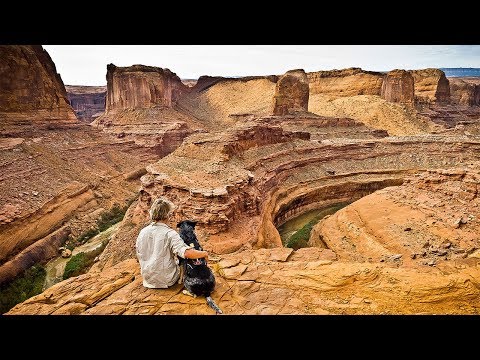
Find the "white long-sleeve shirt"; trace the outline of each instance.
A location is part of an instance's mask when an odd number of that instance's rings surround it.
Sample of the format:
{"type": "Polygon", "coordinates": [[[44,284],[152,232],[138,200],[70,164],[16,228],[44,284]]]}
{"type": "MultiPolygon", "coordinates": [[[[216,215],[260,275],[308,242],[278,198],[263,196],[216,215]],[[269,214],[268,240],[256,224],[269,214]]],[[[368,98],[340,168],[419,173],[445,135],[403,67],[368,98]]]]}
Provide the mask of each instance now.
{"type": "Polygon", "coordinates": [[[185,251],[189,248],[182,240],[177,232],[165,224],[159,222],[152,223],[141,230],[136,241],[136,253],[140,264],[141,272],[143,279],[143,286],[150,288],[166,288],[173,285],[179,278],[180,272],[177,255],[183,258],[185,251]]]}

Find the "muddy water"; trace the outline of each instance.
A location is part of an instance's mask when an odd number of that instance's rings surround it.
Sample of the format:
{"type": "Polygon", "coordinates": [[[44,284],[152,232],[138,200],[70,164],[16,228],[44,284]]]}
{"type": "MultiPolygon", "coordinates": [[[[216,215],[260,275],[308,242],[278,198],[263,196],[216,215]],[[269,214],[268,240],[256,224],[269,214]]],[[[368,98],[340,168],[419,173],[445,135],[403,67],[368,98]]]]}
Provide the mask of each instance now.
{"type": "Polygon", "coordinates": [[[286,245],[291,236],[301,229],[313,219],[317,219],[315,223],[317,223],[326,216],[334,214],[335,212],[349,204],[348,202],[342,202],[344,203],[339,203],[317,209],[311,210],[289,220],[277,228],[279,232],[282,242],[284,246],[286,245]]]}
{"type": "MultiPolygon", "coordinates": [[[[65,268],[66,264],[70,258],[66,258],[58,257],[50,261],[45,265],[46,273],[46,277],[43,289],[44,290],[63,280],[63,275],[65,268]]],[[[88,241],[84,244],[75,248],[72,252],[72,256],[82,252],[86,253],[95,251],[99,249],[102,245],[103,240],[108,242],[118,228],[120,223],[117,223],[109,228],[103,232],[97,235],[88,241]]]]}

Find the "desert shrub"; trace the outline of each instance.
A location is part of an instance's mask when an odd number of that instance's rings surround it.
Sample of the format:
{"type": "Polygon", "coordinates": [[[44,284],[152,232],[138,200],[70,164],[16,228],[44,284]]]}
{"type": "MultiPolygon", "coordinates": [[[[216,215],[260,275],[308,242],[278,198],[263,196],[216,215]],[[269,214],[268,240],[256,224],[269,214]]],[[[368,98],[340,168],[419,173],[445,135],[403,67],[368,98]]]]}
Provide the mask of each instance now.
{"type": "Polygon", "coordinates": [[[77,238],[77,242],[78,244],[82,244],[93,237],[99,233],[98,229],[94,228],[92,228],[83,233],[77,238]]]}
{"type": "Polygon", "coordinates": [[[129,200],[123,208],[116,204],[108,211],[103,213],[96,223],[95,227],[89,229],[83,233],[75,240],[74,244],[68,244],[65,246],[71,250],[77,246],[86,242],[98,234],[106,230],[115,224],[122,220],[127,210],[132,203],[136,199],[134,198],[129,200]]]}
{"type": "Polygon", "coordinates": [[[97,220],[97,225],[99,232],[103,232],[104,231],[113,225],[117,223],[122,220],[128,207],[128,206],[121,208],[116,204],[109,210],[111,211],[106,212],[101,215],[100,219],[97,220]]]}
{"type": "Polygon", "coordinates": [[[299,230],[292,235],[288,240],[286,246],[286,247],[295,249],[296,250],[303,247],[307,246],[308,239],[309,241],[311,231],[315,224],[319,221],[319,217],[316,217],[311,220],[299,230]]]}
{"type": "MultiPolygon", "coordinates": [[[[64,272],[63,277],[64,280],[74,276],[77,276],[85,272],[89,265],[88,264],[88,258],[84,252],[81,252],[71,257],[67,263],[66,264],[64,272]]],[[[92,262],[93,264],[93,259],[92,262]]]]}
{"type": "Polygon", "coordinates": [[[86,273],[94,263],[97,256],[102,253],[102,252],[108,243],[108,239],[104,239],[99,247],[93,251],[87,252],[88,253],[82,252],[72,256],[66,264],[63,276],[63,280],[86,273]]]}
{"type": "Polygon", "coordinates": [[[0,314],[7,312],[17,304],[22,302],[33,296],[34,296],[42,292],[44,283],[46,276],[46,271],[43,266],[35,265],[28,269],[22,274],[18,276],[12,281],[0,286],[0,314]]]}

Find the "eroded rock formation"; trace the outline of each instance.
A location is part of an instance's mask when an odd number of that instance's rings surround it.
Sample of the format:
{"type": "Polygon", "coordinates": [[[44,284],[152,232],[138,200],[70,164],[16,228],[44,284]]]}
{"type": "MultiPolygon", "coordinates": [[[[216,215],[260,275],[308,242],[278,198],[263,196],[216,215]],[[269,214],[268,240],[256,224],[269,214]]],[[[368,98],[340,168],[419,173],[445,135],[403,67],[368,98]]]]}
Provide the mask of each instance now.
{"type": "Polygon", "coordinates": [[[156,67],[140,65],[135,65],[128,67],[118,67],[113,64],[107,65],[107,92],[106,111],[147,108],[158,106],[172,107],[183,92],[188,91],[188,87],[182,83],[179,77],[168,69],[164,69],[156,67]]]}
{"type": "Polygon", "coordinates": [[[471,256],[480,258],[480,240],[477,235],[480,228],[479,211],[480,199],[477,194],[480,187],[480,173],[476,170],[457,169],[429,171],[407,179],[402,186],[387,188],[365,197],[341,210],[318,224],[312,232],[310,241],[314,246],[320,241],[337,254],[339,258],[354,261],[368,261],[400,263],[406,266],[456,266],[448,260],[461,260],[471,256]]]}
{"type": "Polygon", "coordinates": [[[287,72],[278,79],[273,100],[272,115],[286,115],[298,112],[304,112],[308,111],[309,89],[307,76],[304,70],[298,69],[300,70],[292,70],[287,72]]]}
{"type": "Polygon", "coordinates": [[[468,81],[461,78],[450,78],[449,80],[451,96],[452,103],[459,105],[476,106],[480,106],[480,85],[468,81]]]}
{"type": "Polygon", "coordinates": [[[381,92],[381,97],[386,100],[390,102],[412,104],[414,103],[414,80],[412,75],[408,71],[402,70],[391,70],[384,78],[382,87],[381,92]]]}
{"type": "MultiPolygon", "coordinates": [[[[430,136],[422,137],[422,153],[418,151],[418,138],[379,139],[372,133],[365,132],[365,139],[349,140],[335,137],[334,130],[326,137],[321,137],[322,128],[317,128],[315,141],[310,140],[313,134],[304,133],[308,118],[287,118],[289,132],[270,122],[275,118],[263,118],[243,124],[217,135],[197,135],[189,137],[176,151],[147,168],[148,173],[142,177],[141,200],[128,216],[128,222],[137,226],[137,230],[130,227],[126,236],[119,235],[111,241],[100,258],[100,267],[113,265],[134,256],[132,235],[148,222],[148,208],[151,200],[159,196],[166,196],[178,205],[171,224],[186,218],[195,219],[205,248],[216,253],[226,253],[246,247],[280,247],[280,237],[275,227],[295,215],[307,210],[350,198],[354,199],[385,186],[396,185],[414,169],[429,168],[440,168],[476,158],[478,142],[462,145],[456,137],[449,138],[430,136]],[[325,193],[331,197],[324,198],[325,193]]],[[[309,128],[320,118],[311,118],[309,128]]]]}
{"type": "Polygon", "coordinates": [[[64,85],[60,76],[56,71],[55,66],[48,53],[39,45],[0,45],[0,120],[30,123],[31,121],[56,122],[71,122],[77,120],[69,103],[64,85]]]}
{"type": "Polygon", "coordinates": [[[193,132],[202,128],[195,117],[186,112],[178,111],[175,105],[181,95],[188,92],[190,88],[183,84],[178,76],[169,70],[151,66],[135,65],[128,67],[117,67],[110,63],[107,67],[107,89],[106,112],[92,122],[92,125],[118,137],[134,141],[138,145],[150,148],[160,156],[165,156],[179,146],[185,137],[193,132]]]}
{"type": "Polygon", "coordinates": [[[359,68],[348,68],[348,69],[325,71],[311,72],[307,74],[311,95],[316,94],[320,94],[327,95],[333,98],[354,96],[357,95],[380,95],[383,81],[384,74],[379,72],[365,71],[359,68]]]}
{"type": "Polygon", "coordinates": [[[72,86],[66,85],[67,94],[71,105],[78,119],[89,123],[96,118],[103,114],[105,110],[106,98],[106,86],[72,86]]]}
{"type": "Polygon", "coordinates": [[[450,103],[450,89],[449,82],[444,73],[444,72],[438,69],[428,68],[429,69],[413,70],[409,70],[414,79],[415,92],[416,102],[430,104],[428,103],[439,104],[450,103]]]}
{"type": "Polygon", "coordinates": [[[32,128],[23,125],[11,126],[2,134],[11,136],[0,140],[0,284],[19,274],[35,262],[42,263],[53,256],[58,255],[57,250],[66,239],[64,235],[71,234],[69,238],[75,239],[95,225],[101,214],[108,212],[115,205],[122,207],[137,194],[138,180],[149,161],[153,162],[159,158],[151,149],[136,145],[133,141],[114,137],[82,124],[53,129],[36,126],[32,128]],[[62,230],[68,228],[69,234],[62,230]]]}

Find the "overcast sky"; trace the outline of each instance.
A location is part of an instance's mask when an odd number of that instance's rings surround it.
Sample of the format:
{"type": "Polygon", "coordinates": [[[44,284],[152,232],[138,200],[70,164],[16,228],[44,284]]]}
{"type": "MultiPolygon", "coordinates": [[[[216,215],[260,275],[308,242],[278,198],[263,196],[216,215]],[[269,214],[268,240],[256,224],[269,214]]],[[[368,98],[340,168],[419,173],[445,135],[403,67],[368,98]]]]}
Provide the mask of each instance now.
{"type": "Polygon", "coordinates": [[[288,70],[301,68],[308,72],[313,71],[360,67],[365,70],[384,71],[395,69],[415,69],[431,67],[480,67],[480,45],[451,45],[447,46],[437,45],[43,45],[52,58],[65,84],[70,85],[106,85],[106,67],[109,62],[121,67],[139,64],[168,68],[184,79],[195,79],[202,75],[235,76],[281,74],[288,70]]]}

